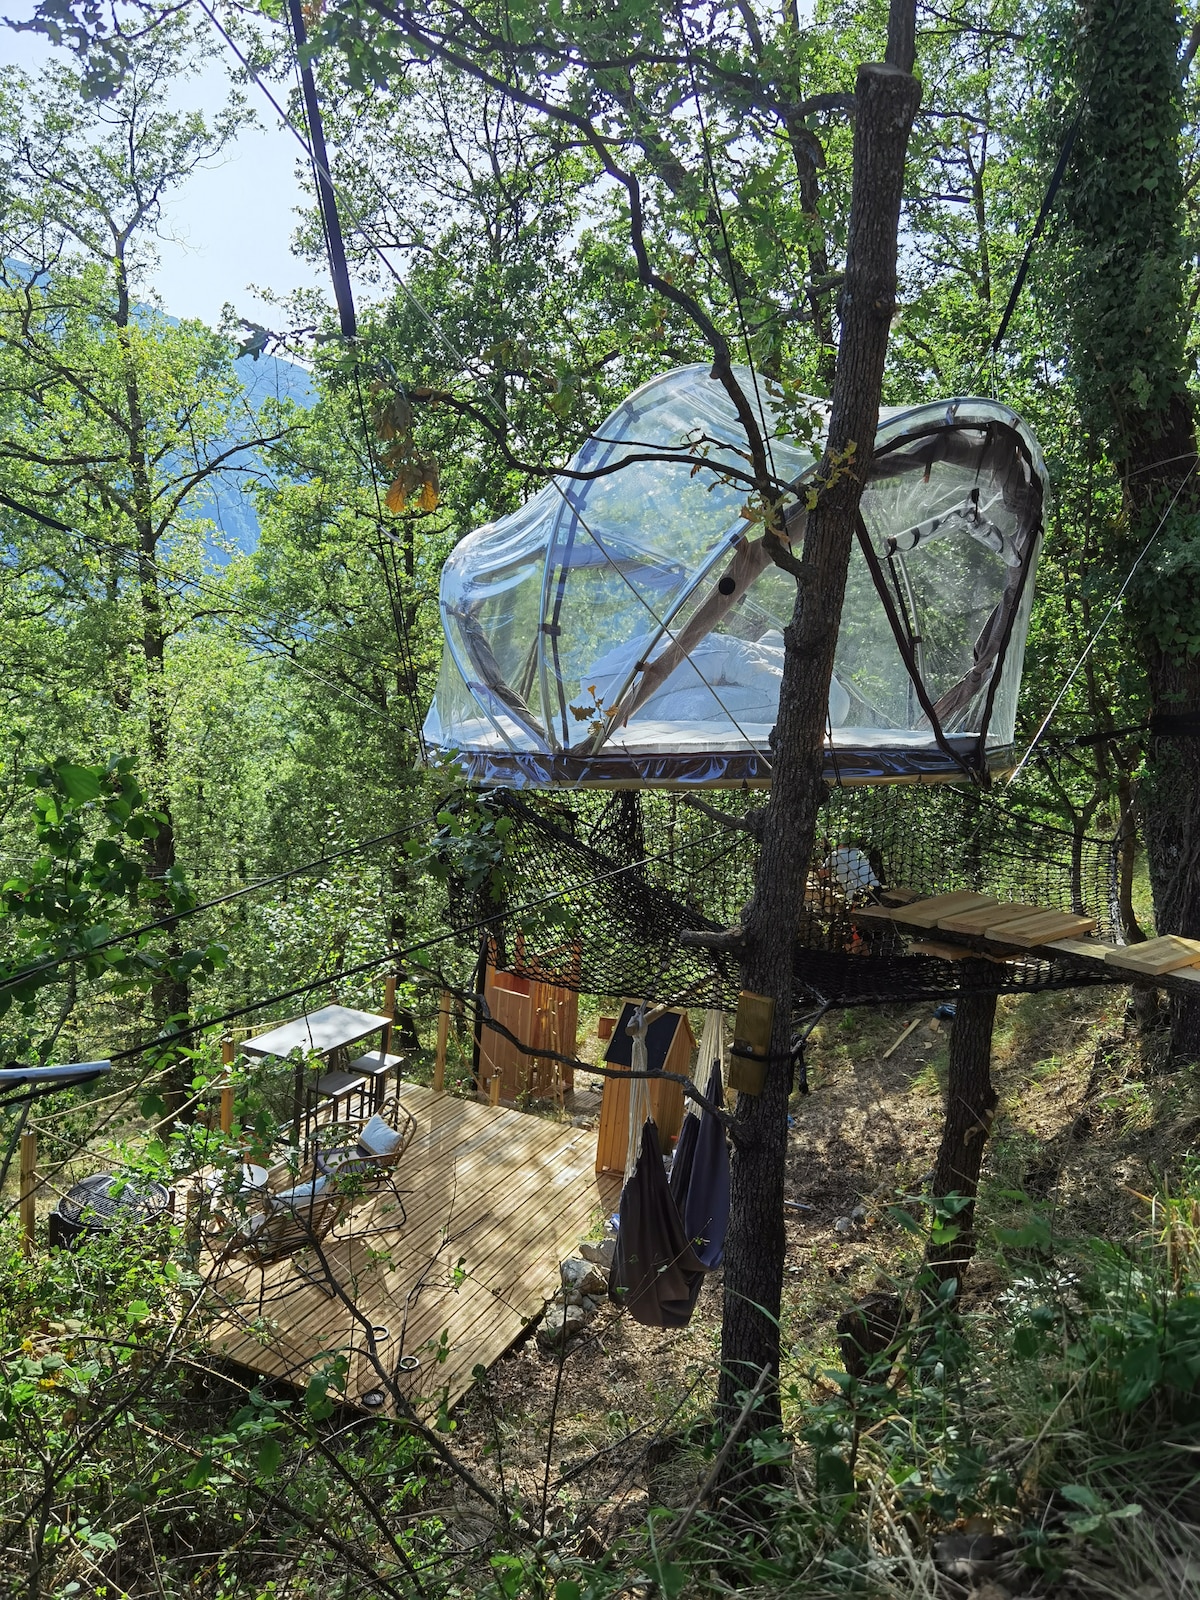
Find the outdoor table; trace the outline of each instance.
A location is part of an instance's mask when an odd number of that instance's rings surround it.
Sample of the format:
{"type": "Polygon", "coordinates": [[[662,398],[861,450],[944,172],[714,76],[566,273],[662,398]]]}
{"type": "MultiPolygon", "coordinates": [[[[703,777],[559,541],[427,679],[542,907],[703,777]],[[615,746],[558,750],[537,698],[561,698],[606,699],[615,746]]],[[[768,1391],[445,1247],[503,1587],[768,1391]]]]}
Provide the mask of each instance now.
{"type": "MultiPolygon", "coordinates": [[[[205,1208],[213,1231],[222,1231],[231,1225],[231,1218],[227,1210],[227,1204],[233,1198],[226,1190],[226,1173],[207,1166],[199,1171],[198,1180],[206,1197],[205,1208]]],[[[241,1164],[241,1175],[238,1185],[238,1194],[243,1197],[261,1195],[266,1189],[269,1178],[269,1169],[245,1159],[241,1164]]]]}
{"type": "MultiPolygon", "coordinates": [[[[392,1023],[389,1017],[332,1004],[244,1041],[241,1047],[243,1054],[253,1057],[286,1059],[294,1050],[303,1054],[320,1053],[332,1067],[337,1053],[377,1032],[388,1029],[392,1023]]],[[[299,1144],[301,1117],[305,1110],[304,1059],[296,1064],[294,1103],[294,1126],[299,1144]]]]}

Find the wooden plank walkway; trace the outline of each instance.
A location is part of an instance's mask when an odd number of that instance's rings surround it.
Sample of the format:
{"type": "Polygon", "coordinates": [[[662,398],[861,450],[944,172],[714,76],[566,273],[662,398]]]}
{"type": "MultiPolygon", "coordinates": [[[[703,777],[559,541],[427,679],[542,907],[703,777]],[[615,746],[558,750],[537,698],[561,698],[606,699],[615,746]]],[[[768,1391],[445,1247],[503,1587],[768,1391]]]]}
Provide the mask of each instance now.
{"type": "Polygon", "coordinates": [[[417,1131],[395,1174],[408,1219],[403,1223],[391,1191],[359,1199],[322,1246],[260,1268],[235,1259],[219,1268],[213,1290],[225,1308],[209,1334],[214,1350],[244,1366],[304,1388],[315,1371],[342,1354],[349,1362],[345,1395],[348,1403],[369,1406],[389,1377],[424,1415],[456,1402],[471,1385],[476,1366],[487,1367],[502,1355],[558,1286],[560,1261],[574,1250],[613,1196],[599,1186],[594,1171],[596,1132],[406,1084],[400,1096],[417,1121],[417,1131]]]}
{"type": "Polygon", "coordinates": [[[1046,951],[1093,970],[1103,964],[1115,982],[1140,982],[1184,994],[1195,994],[1200,983],[1200,942],[1167,934],[1134,946],[1116,946],[1094,936],[1097,919],[1024,904],[1000,903],[994,897],[962,891],[931,897],[914,897],[909,889],[895,892],[896,905],[856,907],[851,915],[863,924],[890,923],[905,933],[921,934],[928,930],[951,935],[954,942],[920,940],[909,948],[955,961],[980,955],[993,960],[1046,951]]]}

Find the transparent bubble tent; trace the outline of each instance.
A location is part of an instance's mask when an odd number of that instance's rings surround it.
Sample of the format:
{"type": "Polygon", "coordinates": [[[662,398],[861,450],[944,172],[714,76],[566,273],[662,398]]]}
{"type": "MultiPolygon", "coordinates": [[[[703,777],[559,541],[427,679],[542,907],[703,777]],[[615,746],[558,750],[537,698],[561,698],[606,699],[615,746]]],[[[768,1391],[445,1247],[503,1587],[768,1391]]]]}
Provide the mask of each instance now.
{"type": "MultiPolygon", "coordinates": [[[[792,613],[796,583],[771,559],[770,536],[746,513],[747,490],[729,471],[747,471],[746,435],[731,399],[705,366],[666,372],[635,391],[582,447],[564,473],[515,512],[471,533],[453,550],[442,572],[440,598],[445,644],[439,682],[423,733],[429,750],[453,756],[473,781],[508,786],[671,787],[769,784],[784,651],[783,630],[792,613]]],[[[1042,454],[1031,432],[1010,409],[987,399],[955,399],[882,413],[851,561],[829,699],[825,771],[831,784],[952,778],[1009,764],[1047,486],[1042,454]]],[[[775,477],[798,491],[787,522],[793,552],[804,536],[804,482],[817,465],[818,450],[787,438],[760,379],[740,368],[738,382],[765,425],[775,477]]]]}

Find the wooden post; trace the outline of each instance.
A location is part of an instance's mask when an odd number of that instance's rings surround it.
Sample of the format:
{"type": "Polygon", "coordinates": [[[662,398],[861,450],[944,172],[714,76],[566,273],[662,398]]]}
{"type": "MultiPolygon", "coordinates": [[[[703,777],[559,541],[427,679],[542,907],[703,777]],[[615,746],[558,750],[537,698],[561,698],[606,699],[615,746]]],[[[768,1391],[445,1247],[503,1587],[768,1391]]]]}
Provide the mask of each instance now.
{"type": "Polygon", "coordinates": [[[502,1082],[502,1075],[498,1071],[492,1074],[489,1085],[489,1104],[493,1107],[499,1107],[502,1082]]]}
{"type": "Polygon", "coordinates": [[[448,991],[443,990],[440,1001],[437,1040],[433,1082],[434,1092],[444,1092],[444,1083],[452,997],[448,991]]]}
{"type": "Polygon", "coordinates": [[[225,1070],[225,1077],[221,1087],[219,1122],[221,1133],[228,1136],[232,1132],[234,1101],[234,1093],[232,1084],[229,1080],[229,1071],[234,1061],[234,1047],[232,1039],[227,1035],[222,1041],[222,1063],[225,1070]]]}
{"type": "Polygon", "coordinates": [[[22,1250],[27,1257],[34,1251],[36,1210],[35,1202],[37,1185],[37,1133],[27,1129],[20,1136],[19,1216],[22,1238],[22,1250]]]}
{"type": "Polygon", "coordinates": [[[387,975],[382,1013],[389,1019],[382,1036],[381,1049],[384,1054],[390,1053],[395,1012],[395,1000],[398,977],[394,971],[387,975]]]}

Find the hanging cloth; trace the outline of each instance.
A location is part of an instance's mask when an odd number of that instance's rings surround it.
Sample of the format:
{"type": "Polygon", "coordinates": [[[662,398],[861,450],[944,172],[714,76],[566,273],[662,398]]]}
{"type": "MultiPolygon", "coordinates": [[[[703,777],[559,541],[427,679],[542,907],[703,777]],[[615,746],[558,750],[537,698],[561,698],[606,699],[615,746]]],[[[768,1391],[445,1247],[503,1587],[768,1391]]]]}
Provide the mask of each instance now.
{"type": "MultiPolygon", "coordinates": [[[[712,1112],[689,1099],[673,1162],[669,1186],[695,1257],[707,1272],[721,1265],[730,1204],[730,1173],[728,1149],[723,1125],[712,1112]]],[[[712,1105],[723,1105],[723,1069],[726,1057],[723,1011],[711,1010],[707,1014],[693,1077],[712,1105]]]]}
{"type": "MultiPolygon", "coordinates": [[[[691,1180],[702,1109],[690,1096],[685,1103],[685,1112],[672,1163],[670,1185],[672,1194],[683,1213],[683,1200],[691,1180]]],[[[702,1092],[713,1065],[723,1064],[723,1012],[710,1009],[706,1014],[705,1023],[695,1062],[689,1072],[692,1081],[702,1092]]]]}
{"type": "MultiPolygon", "coordinates": [[[[617,1244],[609,1281],[609,1295],[638,1322],[651,1327],[683,1327],[689,1322],[705,1273],[691,1247],[665,1173],[657,1127],[650,1114],[649,1083],[644,1077],[630,1079],[630,1134],[625,1181],[620,1202],[617,1244]]],[[[644,1074],[648,1069],[644,1013],[638,1012],[635,1017],[630,1069],[644,1074]]]]}

